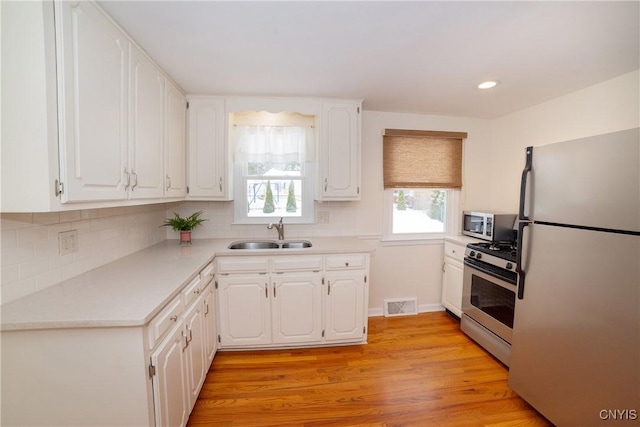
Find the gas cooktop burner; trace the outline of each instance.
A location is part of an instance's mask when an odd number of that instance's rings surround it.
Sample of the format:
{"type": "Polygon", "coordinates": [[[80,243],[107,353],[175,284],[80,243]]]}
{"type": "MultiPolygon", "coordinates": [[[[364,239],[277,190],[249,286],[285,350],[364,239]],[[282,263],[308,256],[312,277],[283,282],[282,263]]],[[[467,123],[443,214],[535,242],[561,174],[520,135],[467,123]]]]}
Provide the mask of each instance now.
{"type": "Polygon", "coordinates": [[[516,257],[516,247],[515,242],[509,241],[501,241],[497,242],[485,242],[473,243],[466,246],[473,250],[491,255],[506,260],[514,262],[516,257]]]}
{"type": "Polygon", "coordinates": [[[488,247],[489,250],[494,251],[501,251],[508,252],[515,251],[515,246],[513,242],[492,242],[488,247]]]}

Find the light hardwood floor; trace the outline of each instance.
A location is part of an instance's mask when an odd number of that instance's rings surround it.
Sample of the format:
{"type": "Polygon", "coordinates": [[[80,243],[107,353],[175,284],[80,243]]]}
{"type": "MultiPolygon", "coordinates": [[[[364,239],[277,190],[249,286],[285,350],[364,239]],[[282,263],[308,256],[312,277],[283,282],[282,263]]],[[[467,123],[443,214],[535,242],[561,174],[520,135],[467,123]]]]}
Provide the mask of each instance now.
{"type": "Polygon", "coordinates": [[[492,426],[552,426],[548,422],[510,389],[507,384],[508,369],[459,331],[459,322],[445,312],[393,318],[375,317],[369,319],[368,345],[295,350],[232,352],[218,352],[189,421],[189,426],[215,425],[254,426],[492,426]]]}

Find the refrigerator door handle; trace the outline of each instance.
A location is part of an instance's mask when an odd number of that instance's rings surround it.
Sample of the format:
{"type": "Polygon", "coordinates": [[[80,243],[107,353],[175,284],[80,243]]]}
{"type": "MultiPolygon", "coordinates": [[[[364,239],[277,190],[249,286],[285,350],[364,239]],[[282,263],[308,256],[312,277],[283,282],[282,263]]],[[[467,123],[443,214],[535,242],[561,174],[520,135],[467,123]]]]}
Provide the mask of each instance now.
{"type": "Polygon", "coordinates": [[[516,254],[516,271],[518,274],[518,286],[517,295],[518,299],[522,300],[524,295],[525,279],[526,273],[522,265],[522,255],[524,243],[524,228],[530,225],[530,222],[523,222],[519,222],[518,229],[518,238],[516,254]]]}
{"type": "Polygon", "coordinates": [[[523,220],[527,221],[531,219],[525,214],[525,205],[527,193],[526,191],[529,172],[532,170],[532,161],[533,147],[531,146],[526,148],[526,160],[525,167],[523,170],[521,178],[520,195],[519,214],[518,218],[522,221],[523,220]]]}

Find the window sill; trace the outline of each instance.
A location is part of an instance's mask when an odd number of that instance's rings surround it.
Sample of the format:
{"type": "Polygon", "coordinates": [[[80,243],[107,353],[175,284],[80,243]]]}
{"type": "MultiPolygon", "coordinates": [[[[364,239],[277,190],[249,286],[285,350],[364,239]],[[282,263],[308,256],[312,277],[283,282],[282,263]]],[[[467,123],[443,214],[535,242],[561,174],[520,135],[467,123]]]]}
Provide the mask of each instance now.
{"type": "Polygon", "coordinates": [[[410,237],[386,237],[380,240],[382,246],[396,246],[419,245],[429,245],[444,244],[444,238],[446,234],[442,233],[439,233],[432,236],[410,237]]]}

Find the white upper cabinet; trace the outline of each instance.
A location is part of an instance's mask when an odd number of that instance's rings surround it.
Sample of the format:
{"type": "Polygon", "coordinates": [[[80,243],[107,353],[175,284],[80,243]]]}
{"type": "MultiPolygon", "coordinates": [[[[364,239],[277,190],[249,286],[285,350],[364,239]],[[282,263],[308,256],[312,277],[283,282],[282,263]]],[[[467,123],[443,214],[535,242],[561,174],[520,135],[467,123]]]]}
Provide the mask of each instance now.
{"type": "Polygon", "coordinates": [[[2,49],[2,78],[1,139],[2,149],[0,173],[2,178],[1,205],[2,212],[39,212],[59,209],[60,200],[54,193],[55,183],[59,176],[57,106],[55,63],[55,37],[53,2],[23,2],[0,2],[0,9],[2,49]]]}
{"type": "Polygon", "coordinates": [[[226,134],[225,102],[223,98],[207,97],[189,97],[188,120],[188,150],[189,154],[188,187],[189,198],[212,200],[228,200],[232,198],[230,177],[229,172],[230,168],[226,134]]]}
{"type": "Polygon", "coordinates": [[[56,4],[57,37],[61,42],[57,44],[58,54],[59,114],[60,124],[59,132],[61,179],[64,185],[61,202],[123,199],[127,197],[127,183],[131,184],[127,161],[128,113],[129,41],[124,33],[109,21],[91,2],[61,2],[56,4]]]}
{"type": "Polygon", "coordinates": [[[319,170],[318,179],[319,187],[316,195],[318,200],[360,200],[361,158],[361,101],[327,101],[322,103],[321,140],[319,146],[319,170]]]}
{"type": "Polygon", "coordinates": [[[165,151],[165,196],[170,197],[183,197],[187,194],[186,171],[186,98],[171,82],[165,81],[165,151]]]}
{"type": "Polygon", "coordinates": [[[129,155],[128,169],[129,197],[134,198],[161,198],[164,193],[164,111],[165,79],[158,68],[138,49],[132,46],[131,50],[130,83],[130,135],[128,147],[129,155]]]}
{"type": "Polygon", "coordinates": [[[186,193],[185,130],[185,99],[182,93],[128,36],[95,2],[5,2],[1,5],[3,50],[2,138],[3,142],[2,180],[16,184],[2,189],[2,212],[34,212],[130,205],[163,201],[167,198],[182,199],[186,193]]]}

